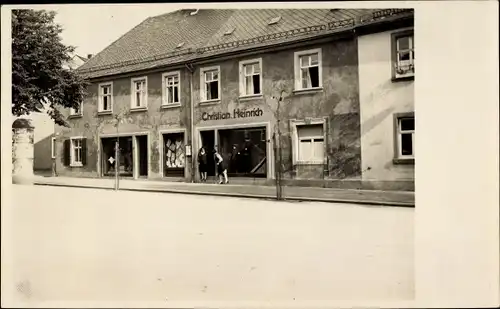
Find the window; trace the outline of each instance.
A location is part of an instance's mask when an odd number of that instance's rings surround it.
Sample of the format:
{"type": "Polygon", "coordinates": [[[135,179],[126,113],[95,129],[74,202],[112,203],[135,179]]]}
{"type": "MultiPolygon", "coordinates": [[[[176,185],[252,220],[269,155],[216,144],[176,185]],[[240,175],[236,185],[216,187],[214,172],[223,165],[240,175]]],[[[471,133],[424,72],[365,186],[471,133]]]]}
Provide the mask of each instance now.
{"type": "Polygon", "coordinates": [[[262,58],[257,59],[241,61],[239,66],[240,72],[240,96],[249,96],[258,95],[262,94],[262,80],[261,76],[262,66],[262,58]]]}
{"type": "Polygon", "coordinates": [[[139,109],[146,108],[147,106],[147,77],[142,77],[140,78],[133,78],[131,81],[131,108],[134,109],[139,109]]]}
{"type": "Polygon", "coordinates": [[[409,113],[405,114],[395,114],[396,130],[396,138],[395,157],[396,163],[401,163],[406,160],[411,162],[415,155],[415,124],[414,117],[413,113],[409,113]]]}
{"type": "Polygon", "coordinates": [[[71,142],[70,144],[71,148],[70,157],[71,161],[70,162],[72,166],[79,166],[83,165],[82,158],[82,139],[80,138],[71,138],[71,142]]]}
{"type": "Polygon", "coordinates": [[[409,77],[413,77],[415,70],[415,52],[414,37],[413,30],[408,31],[398,32],[392,35],[392,46],[393,78],[395,79],[409,77]]]}
{"type": "Polygon", "coordinates": [[[201,71],[201,82],[202,88],[201,86],[202,91],[201,96],[202,101],[211,101],[220,100],[220,67],[216,66],[218,67],[204,68],[201,71]]]}
{"type": "Polygon", "coordinates": [[[101,112],[112,112],[113,104],[113,87],[112,83],[108,83],[104,84],[100,84],[99,87],[99,94],[98,111],[101,112]]]}
{"type": "Polygon", "coordinates": [[[51,139],[51,158],[54,159],[56,158],[56,139],[57,138],[53,137],[51,139]]]}
{"type": "Polygon", "coordinates": [[[321,49],[313,49],[315,50],[304,51],[295,53],[295,90],[304,90],[322,88],[322,69],[321,65],[322,57],[321,49]]]}
{"type": "Polygon", "coordinates": [[[324,159],[324,145],[323,124],[317,124],[313,125],[303,125],[297,126],[298,148],[298,161],[304,163],[323,163],[324,159]]]}
{"type": "Polygon", "coordinates": [[[162,105],[180,105],[180,71],[172,72],[162,74],[163,82],[162,80],[163,86],[163,91],[162,95],[163,97],[162,101],[162,105]]]}
{"type": "Polygon", "coordinates": [[[82,116],[82,103],[79,103],[78,107],[74,108],[70,108],[70,116],[82,116]]]}

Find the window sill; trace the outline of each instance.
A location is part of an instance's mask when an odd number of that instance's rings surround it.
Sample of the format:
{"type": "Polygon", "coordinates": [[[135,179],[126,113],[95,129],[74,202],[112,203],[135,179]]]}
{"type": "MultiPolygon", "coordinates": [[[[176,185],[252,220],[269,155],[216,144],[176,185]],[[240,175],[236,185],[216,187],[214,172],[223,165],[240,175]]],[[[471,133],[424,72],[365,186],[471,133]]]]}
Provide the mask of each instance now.
{"type": "Polygon", "coordinates": [[[311,94],[323,92],[323,87],[318,87],[314,88],[302,89],[297,89],[293,90],[293,93],[298,95],[301,94],[311,94]]]}
{"type": "Polygon", "coordinates": [[[180,107],[182,105],[179,103],[171,103],[169,104],[163,104],[161,105],[161,109],[165,109],[176,108],[180,107]]]}
{"type": "Polygon", "coordinates": [[[210,100],[198,102],[200,103],[198,104],[202,106],[207,105],[213,105],[220,104],[221,100],[219,99],[215,99],[217,100],[210,100]]]}
{"type": "Polygon", "coordinates": [[[83,164],[81,163],[72,163],[71,162],[70,167],[83,167],[83,164]]]}
{"type": "Polygon", "coordinates": [[[415,75],[413,74],[410,75],[397,76],[393,76],[392,78],[392,82],[409,81],[413,81],[415,77],[415,75]]]}
{"type": "Polygon", "coordinates": [[[70,119],[81,118],[84,116],[81,114],[72,114],[74,115],[69,115],[68,118],[70,119]]]}
{"type": "Polygon", "coordinates": [[[415,163],[415,159],[413,158],[394,158],[393,161],[394,164],[403,165],[414,165],[415,163]]]}
{"type": "Polygon", "coordinates": [[[111,111],[100,111],[96,114],[101,115],[112,115],[113,112],[111,111]]]}
{"type": "Polygon", "coordinates": [[[144,112],[148,110],[147,107],[133,107],[135,108],[131,108],[130,111],[131,112],[144,112]]]}
{"type": "Polygon", "coordinates": [[[294,165],[323,165],[326,163],[322,161],[298,161],[294,163],[296,164],[294,165]]]}
{"type": "Polygon", "coordinates": [[[244,102],[254,100],[262,99],[263,97],[263,95],[261,94],[255,94],[257,95],[252,95],[240,96],[239,99],[240,102],[244,102]]]}

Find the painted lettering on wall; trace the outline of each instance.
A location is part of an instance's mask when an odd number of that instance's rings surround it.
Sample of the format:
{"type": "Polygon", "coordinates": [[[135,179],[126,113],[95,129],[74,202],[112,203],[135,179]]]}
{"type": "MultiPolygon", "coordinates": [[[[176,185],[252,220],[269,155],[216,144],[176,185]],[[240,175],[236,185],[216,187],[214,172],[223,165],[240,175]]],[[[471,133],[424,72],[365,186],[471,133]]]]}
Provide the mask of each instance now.
{"type": "Polygon", "coordinates": [[[259,108],[251,109],[253,110],[248,110],[236,108],[237,109],[234,109],[232,113],[228,112],[211,112],[213,113],[204,112],[201,117],[203,121],[214,120],[218,120],[236,118],[244,118],[259,117],[263,115],[263,110],[259,108]]]}

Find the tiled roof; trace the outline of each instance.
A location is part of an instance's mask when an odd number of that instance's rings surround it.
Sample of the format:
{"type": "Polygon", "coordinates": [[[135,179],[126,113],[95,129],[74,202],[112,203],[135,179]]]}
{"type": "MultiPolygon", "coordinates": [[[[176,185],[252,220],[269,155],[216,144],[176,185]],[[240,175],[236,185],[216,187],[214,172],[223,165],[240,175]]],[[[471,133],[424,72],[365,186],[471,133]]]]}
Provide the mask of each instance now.
{"type": "Polygon", "coordinates": [[[196,15],[189,15],[194,10],[181,10],[154,17],[150,17],[121,37],[78,69],[86,78],[92,78],[129,72],[184,62],[201,57],[257,47],[284,43],[307,37],[312,37],[351,28],[362,22],[371,22],[386,18],[392,18],[400,14],[413,14],[413,10],[347,9],[260,9],[218,10],[211,9],[207,10],[199,10],[196,15]],[[281,17],[278,23],[271,25],[267,24],[271,19],[279,16],[281,17]],[[224,34],[232,31],[231,35],[224,34]]]}

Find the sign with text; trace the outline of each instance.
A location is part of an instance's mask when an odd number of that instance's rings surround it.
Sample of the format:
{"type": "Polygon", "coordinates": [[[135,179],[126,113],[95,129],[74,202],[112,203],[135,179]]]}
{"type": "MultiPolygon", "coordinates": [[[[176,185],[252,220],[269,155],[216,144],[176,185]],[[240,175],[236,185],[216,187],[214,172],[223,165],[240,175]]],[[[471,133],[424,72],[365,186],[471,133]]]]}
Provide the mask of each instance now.
{"type": "Polygon", "coordinates": [[[259,117],[263,115],[263,110],[259,108],[253,108],[255,109],[248,110],[236,108],[237,109],[234,109],[232,113],[228,112],[211,112],[213,113],[204,112],[201,117],[203,121],[214,120],[218,120],[236,118],[248,118],[259,117]]]}

